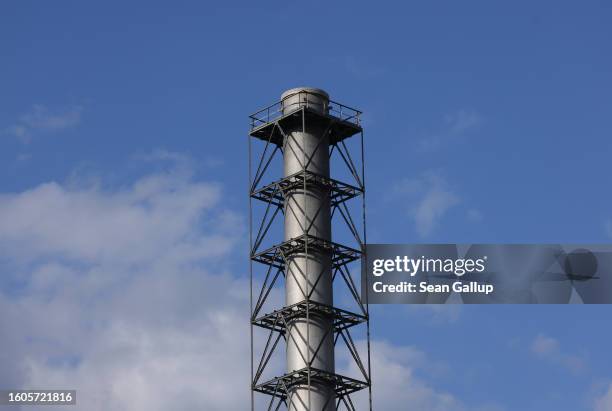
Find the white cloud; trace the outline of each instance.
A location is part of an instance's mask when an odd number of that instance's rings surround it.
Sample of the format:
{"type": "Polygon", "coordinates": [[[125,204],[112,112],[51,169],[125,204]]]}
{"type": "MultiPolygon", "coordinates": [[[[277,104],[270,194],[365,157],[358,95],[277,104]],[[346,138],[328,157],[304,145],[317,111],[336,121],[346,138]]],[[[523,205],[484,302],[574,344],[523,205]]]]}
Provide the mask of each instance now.
{"type": "Polygon", "coordinates": [[[473,129],[481,125],[483,121],[482,116],[474,110],[462,109],[452,113],[445,115],[445,122],[449,128],[450,131],[454,133],[462,133],[468,130],[473,129]]]}
{"type": "Polygon", "coordinates": [[[54,182],[47,183],[15,195],[4,195],[0,197],[0,245],[14,257],[18,257],[22,260],[38,259],[42,256],[57,256],[92,263],[135,263],[146,262],[163,254],[169,257],[170,252],[174,253],[173,257],[191,260],[198,256],[203,257],[227,248],[228,243],[214,233],[198,235],[194,225],[198,223],[204,212],[217,204],[220,198],[219,188],[214,185],[188,181],[185,176],[169,174],[159,174],[146,176],[128,187],[113,191],[106,191],[96,186],[79,189],[72,189],[54,182]]]}
{"type": "Polygon", "coordinates": [[[538,335],[531,345],[531,351],[539,355],[546,355],[555,354],[560,352],[559,343],[556,339],[542,335],[538,335]]]}
{"type": "Polygon", "coordinates": [[[440,187],[432,187],[427,192],[418,205],[415,212],[415,219],[417,230],[423,236],[430,234],[436,226],[438,222],[450,208],[457,204],[459,200],[457,196],[451,192],[440,187]]]}
{"type": "Polygon", "coordinates": [[[595,400],[594,407],[594,411],[612,411],[612,383],[610,383],[608,387],[606,392],[600,397],[595,400]]]}
{"type": "Polygon", "coordinates": [[[586,362],[582,357],[564,352],[561,348],[560,342],[555,338],[540,334],[532,341],[530,348],[532,353],[538,357],[544,359],[561,366],[576,374],[582,373],[586,368],[586,362]]]}
{"type": "Polygon", "coordinates": [[[373,394],[379,408],[389,411],[402,411],[406,409],[406,404],[410,404],[411,411],[430,411],[457,410],[463,408],[459,401],[452,395],[444,392],[438,392],[415,375],[418,364],[424,361],[422,353],[411,347],[396,347],[383,343],[378,343],[373,349],[373,368],[372,373],[377,379],[373,394]]]}
{"type": "Polygon", "coordinates": [[[174,171],[148,175],[125,187],[111,190],[92,185],[76,188],[53,182],[19,193],[0,195],[0,325],[10,337],[3,338],[2,369],[0,373],[0,386],[74,388],[78,390],[79,410],[194,410],[243,410],[248,402],[249,351],[244,336],[249,334],[244,315],[248,312],[248,281],[228,274],[227,270],[233,263],[230,255],[244,234],[244,224],[240,216],[222,208],[220,188],[213,184],[194,181],[188,173],[174,171]],[[240,388],[232,391],[232,382],[240,388]]]}
{"type": "Polygon", "coordinates": [[[34,105],[30,111],[20,117],[18,122],[5,128],[4,133],[18,138],[24,142],[29,142],[34,134],[41,132],[50,132],[59,131],[74,127],[79,124],[81,118],[82,106],[76,105],[71,106],[61,109],[52,110],[43,105],[34,105]]]}
{"type": "Polygon", "coordinates": [[[441,148],[445,145],[453,141],[466,136],[469,132],[474,130],[481,126],[484,121],[482,115],[471,109],[461,109],[444,116],[444,120],[443,124],[436,132],[430,133],[418,141],[417,148],[421,151],[433,151],[441,148]]]}
{"type": "Polygon", "coordinates": [[[437,227],[447,212],[461,201],[460,197],[450,188],[445,180],[437,172],[429,172],[424,174],[421,178],[410,179],[406,179],[398,183],[394,188],[394,194],[401,199],[407,201],[409,214],[414,221],[417,233],[424,237],[430,235],[437,227]]]}
{"type": "MultiPolygon", "coordinates": [[[[372,375],[374,380],[373,389],[373,396],[375,408],[387,411],[404,411],[408,408],[412,411],[436,411],[501,410],[498,406],[493,405],[475,406],[465,404],[453,394],[435,389],[432,384],[428,383],[423,375],[431,371],[432,367],[441,367],[423,352],[413,346],[397,346],[384,341],[373,341],[372,346],[372,375]]],[[[359,398],[357,409],[366,409],[365,398],[359,398]]]]}

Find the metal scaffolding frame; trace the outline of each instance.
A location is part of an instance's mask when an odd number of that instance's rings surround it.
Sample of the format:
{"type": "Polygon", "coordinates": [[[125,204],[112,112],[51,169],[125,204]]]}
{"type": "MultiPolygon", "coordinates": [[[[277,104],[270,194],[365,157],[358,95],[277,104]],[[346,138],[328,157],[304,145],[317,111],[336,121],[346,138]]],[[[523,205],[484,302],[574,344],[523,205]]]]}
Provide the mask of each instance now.
{"type": "MultiPolygon", "coordinates": [[[[308,402],[312,383],[316,382],[332,388],[335,394],[335,410],[357,410],[351,395],[358,391],[367,390],[368,409],[372,411],[371,386],[369,311],[367,301],[362,301],[349,266],[364,257],[366,238],[363,128],[360,123],[361,112],[330,100],[324,112],[308,105],[308,97],[288,111],[281,101],[265,108],[250,116],[251,124],[249,135],[250,275],[251,375],[251,410],[256,410],[256,393],[268,395],[267,410],[290,409],[290,394],[293,386],[308,386],[308,402]],[[281,342],[287,344],[289,326],[297,319],[309,321],[317,317],[325,319],[330,326],[321,342],[331,333],[334,347],[344,346],[360,375],[354,378],[312,367],[314,358],[321,347],[317,346],[313,355],[309,350],[304,361],[307,367],[272,378],[262,378],[281,342]],[[281,285],[287,275],[288,262],[295,253],[308,256],[309,252],[320,252],[331,256],[332,283],[343,284],[354,309],[346,310],[312,300],[312,294],[323,273],[318,273],[314,285],[309,289],[300,289],[303,301],[268,312],[261,313],[273,290],[281,285]],[[340,221],[348,230],[353,242],[350,246],[319,238],[311,233],[313,220],[310,225],[304,224],[301,236],[284,241],[274,241],[272,246],[264,244],[273,237],[273,225],[279,216],[292,211],[287,209],[287,195],[294,190],[306,191],[307,187],[315,187],[328,195],[332,221],[340,221]],[[354,180],[349,184],[313,172],[307,169],[314,155],[306,156],[301,171],[269,183],[262,183],[275,158],[283,153],[284,142],[292,136],[285,131],[300,126],[303,132],[311,123],[315,123],[328,137],[330,162],[346,166],[347,174],[354,180]],[[351,332],[354,327],[364,327],[366,353],[360,353],[351,332]],[[344,140],[355,135],[359,136],[359,160],[357,164],[344,140]],[[358,225],[348,204],[361,198],[361,220],[358,225]],[[258,334],[262,334],[263,350],[256,352],[254,341],[258,334]],[[259,154],[254,154],[252,139],[265,145],[259,154]],[[258,207],[260,216],[254,216],[254,210],[258,207]]],[[[302,407],[310,410],[310,402],[302,407]]],[[[321,212],[322,202],[315,214],[321,212]]]]}

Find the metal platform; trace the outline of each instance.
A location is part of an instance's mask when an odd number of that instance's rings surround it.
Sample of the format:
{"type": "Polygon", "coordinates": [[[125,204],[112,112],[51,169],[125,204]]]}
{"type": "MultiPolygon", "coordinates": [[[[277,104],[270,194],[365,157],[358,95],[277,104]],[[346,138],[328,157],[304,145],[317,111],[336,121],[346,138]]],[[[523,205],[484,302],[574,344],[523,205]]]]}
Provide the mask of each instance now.
{"type": "Polygon", "coordinates": [[[335,144],[345,139],[355,135],[362,131],[360,124],[360,112],[349,108],[345,106],[348,114],[344,114],[339,110],[339,117],[332,114],[325,114],[313,108],[303,106],[297,108],[290,112],[283,114],[282,109],[270,113],[267,108],[250,116],[251,122],[251,126],[250,135],[264,141],[269,141],[278,146],[282,146],[283,141],[286,137],[286,131],[301,125],[304,121],[310,127],[315,127],[326,130],[330,137],[330,143],[335,144]]]}
{"type": "Polygon", "coordinates": [[[368,387],[368,382],[359,380],[313,368],[309,369],[305,368],[275,378],[253,387],[253,390],[283,399],[287,398],[287,392],[292,386],[306,384],[318,381],[330,383],[334,386],[334,390],[338,398],[340,398],[368,387]]]}
{"type": "Polygon", "coordinates": [[[305,317],[307,313],[311,316],[323,316],[332,318],[332,323],[335,331],[340,331],[367,321],[367,316],[354,313],[335,307],[311,301],[304,301],[293,305],[284,307],[282,309],[273,311],[272,313],[266,314],[252,321],[253,325],[275,331],[283,334],[292,320],[305,317]]]}
{"type": "Polygon", "coordinates": [[[253,261],[279,268],[284,268],[289,258],[294,254],[317,250],[331,253],[331,260],[333,268],[347,264],[351,262],[359,260],[361,256],[361,251],[347,246],[330,241],[324,240],[308,234],[304,234],[299,237],[284,242],[251,256],[253,261]]]}
{"type": "Polygon", "coordinates": [[[260,201],[269,202],[279,207],[283,207],[286,193],[292,190],[300,189],[306,185],[310,186],[314,185],[323,189],[329,190],[329,194],[330,202],[332,207],[356,197],[362,194],[361,188],[327,177],[320,175],[310,171],[304,170],[264,186],[252,192],[251,197],[260,201]]]}

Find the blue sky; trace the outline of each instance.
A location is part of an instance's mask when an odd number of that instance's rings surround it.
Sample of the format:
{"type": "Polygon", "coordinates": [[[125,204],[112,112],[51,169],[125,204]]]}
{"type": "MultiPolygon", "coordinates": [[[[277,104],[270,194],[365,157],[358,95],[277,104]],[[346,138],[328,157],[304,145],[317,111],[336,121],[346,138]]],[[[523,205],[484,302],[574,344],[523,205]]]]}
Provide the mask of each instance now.
{"type": "MultiPolygon", "coordinates": [[[[186,276],[200,291],[210,287],[193,277],[202,263],[212,284],[241,284],[247,268],[243,242],[247,203],[246,199],[248,114],[278,99],[284,89],[304,85],[325,88],[335,100],[364,110],[367,168],[369,241],[374,242],[609,242],[612,238],[612,197],[608,182],[612,169],[612,58],[610,54],[612,6],[605,1],[458,2],[446,1],[372,4],[320,2],[212,5],[201,2],[107,2],[98,4],[62,1],[51,4],[23,1],[0,5],[0,211],[0,286],[5,328],[12,331],[8,371],[0,374],[0,385],[49,381],[68,384],[92,371],[104,355],[103,347],[94,352],[70,345],[58,330],[34,330],[41,313],[27,306],[71,316],[77,309],[82,330],[73,330],[75,339],[84,343],[108,336],[121,348],[120,325],[144,319],[104,312],[104,298],[132,306],[127,296],[139,296],[156,308],[162,295],[163,269],[186,276]],[[131,276],[136,270],[145,284],[147,271],[159,272],[158,290],[142,297],[131,276]],[[153,264],[150,257],[170,248],[176,252],[153,264]],[[122,280],[134,285],[134,294],[121,292],[122,280]],[[214,250],[202,256],[195,251],[202,243],[214,250]],[[26,331],[15,320],[28,317],[26,331]],[[68,289],[50,286],[54,278],[68,289]],[[84,301],[77,293],[86,293],[94,302],[84,301]],[[45,367],[25,365],[44,361],[45,367]]],[[[390,306],[373,308],[373,338],[396,348],[410,346],[446,371],[433,374],[426,364],[403,363],[421,387],[450,395],[467,410],[490,405],[505,410],[611,410],[612,402],[609,308],[605,307],[469,307],[445,309],[390,306]]],[[[193,321],[211,321],[200,338],[208,338],[222,319],[196,317],[200,299],[179,286],[170,302],[181,303],[166,320],[194,316],[193,321]]],[[[149,337],[169,327],[161,311],[156,323],[142,332],[149,337]]],[[[428,408],[458,409],[430,393],[428,408]]],[[[216,399],[216,409],[240,409],[240,405],[216,399]]],[[[129,371],[109,369],[107,376],[132,375],[129,371]]],[[[395,409],[379,397],[380,409],[395,409]]]]}

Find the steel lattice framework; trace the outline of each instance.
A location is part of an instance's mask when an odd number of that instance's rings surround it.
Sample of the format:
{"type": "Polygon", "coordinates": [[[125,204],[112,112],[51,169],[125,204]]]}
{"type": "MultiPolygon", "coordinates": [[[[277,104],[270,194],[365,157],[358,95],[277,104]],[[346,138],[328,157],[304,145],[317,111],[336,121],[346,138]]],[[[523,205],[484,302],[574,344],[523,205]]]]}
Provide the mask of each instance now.
{"type": "Polygon", "coordinates": [[[250,116],[249,153],[251,323],[251,367],[252,411],[263,406],[270,411],[278,409],[324,411],[331,409],[357,410],[357,406],[352,394],[365,390],[362,400],[371,411],[370,347],[368,303],[360,298],[355,277],[359,278],[359,270],[351,270],[362,258],[366,243],[363,131],[360,121],[361,112],[327,99],[323,107],[314,105],[311,89],[298,89],[292,95],[292,105],[282,100],[250,116]],[[309,348],[300,354],[305,365],[302,369],[283,370],[281,376],[266,376],[266,372],[274,372],[274,358],[296,338],[295,324],[312,322],[326,329],[316,342],[308,334],[303,336],[309,348]],[[333,365],[324,370],[315,366],[315,361],[328,337],[333,339],[333,350],[344,349],[352,365],[345,367],[355,372],[354,376],[340,375],[333,365]],[[285,156],[284,150],[302,150],[296,158],[302,158],[299,170],[274,181],[265,181],[277,157],[285,156]],[[313,226],[317,217],[328,207],[333,229],[341,224],[346,233],[344,244],[319,236],[313,226]],[[300,297],[298,302],[275,308],[272,298],[292,276],[308,276],[308,281],[298,281],[300,297]],[[340,287],[347,309],[324,303],[313,295],[318,289],[326,270],[331,272],[332,294],[340,287]],[[327,150],[330,164],[343,168],[351,183],[339,181],[312,169],[313,159],[321,150],[327,150]],[[299,234],[283,239],[274,226],[289,213],[300,215],[310,209],[311,220],[305,219],[299,234]],[[287,268],[297,256],[308,261],[309,255],[322,256],[330,262],[315,273],[308,264],[287,268]],[[294,137],[292,131],[315,133],[319,139],[315,147],[309,150],[291,142],[294,137]],[[320,387],[330,391],[325,405],[311,406],[311,390],[320,387]],[[302,202],[291,201],[292,194],[309,192],[322,193],[326,199],[313,209],[308,196],[295,197],[302,202]],[[356,135],[358,149],[350,149],[345,140],[356,135]],[[307,391],[307,396],[298,397],[294,392],[298,388],[307,391]],[[363,337],[358,342],[353,335],[357,330],[363,337]],[[359,213],[359,219],[352,218],[359,213]]]}

